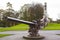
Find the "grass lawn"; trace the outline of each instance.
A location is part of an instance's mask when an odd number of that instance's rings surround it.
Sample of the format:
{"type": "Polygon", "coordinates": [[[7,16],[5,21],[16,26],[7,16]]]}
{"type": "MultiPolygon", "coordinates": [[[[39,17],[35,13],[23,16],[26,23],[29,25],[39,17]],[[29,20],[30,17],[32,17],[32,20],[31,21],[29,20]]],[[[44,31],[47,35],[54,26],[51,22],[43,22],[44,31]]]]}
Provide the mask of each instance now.
{"type": "MultiPolygon", "coordinates": [[[[24,30],[28,30],[29,29],[28,25],[24,24],[20,24],[15,26],[4,28],[0,28],[0,32],[3,31],[13,31],[24,30]]],[[[49,23],[47,27],[46,25],[45,29],[44,27],[43,30],[60,30],[60,24],[54,23],[49,23]]]]}
{"type": "Polygon", "coordinates": [[[49,23],[48,26],[45,27],[44,30],[60,30],[60,24],[54,23],[49,23]]]}
{"type": "Polygon", "coordinates": [[[10,27],[4,28],[0,28],[0,32],[3,31],[13,31],[24,30],[28,30],[29,29],[28,25],[24,24],[18,24],[18,25],[10,27]]]}
{"type": "Polygon", "coordinates": [[[0,38],[7,36],[10,36],[12,34],[0,34],[0,38]]]}

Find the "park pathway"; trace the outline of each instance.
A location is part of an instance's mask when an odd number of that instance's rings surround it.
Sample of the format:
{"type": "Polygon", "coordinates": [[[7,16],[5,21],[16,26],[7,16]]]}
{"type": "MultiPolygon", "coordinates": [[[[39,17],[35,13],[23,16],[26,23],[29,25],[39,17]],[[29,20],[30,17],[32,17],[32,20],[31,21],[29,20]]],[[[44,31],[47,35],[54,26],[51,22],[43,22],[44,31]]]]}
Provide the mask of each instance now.
{"type": "MultiPolygon", "coordinates": [[[[26,40],[22,38],[24,37],[22,36],[24,36],[28,35],[28,31],[8,31],[4,32],[0,32],[0,34],[12,34],[14,35],[3,37],[4,38],[0,38],[0,40],[26,40]]],[[[60,40],[60,35],[56,35],[56,34],[60,34],[60,30],[55,30],[51,31],[53,30],[50,31],[46,30],[48,31],[44,30],[41,30],[39,31],[40,35],[41,35],[45,37],[44,39],[39,39],[42,40],[60,40]]]]}

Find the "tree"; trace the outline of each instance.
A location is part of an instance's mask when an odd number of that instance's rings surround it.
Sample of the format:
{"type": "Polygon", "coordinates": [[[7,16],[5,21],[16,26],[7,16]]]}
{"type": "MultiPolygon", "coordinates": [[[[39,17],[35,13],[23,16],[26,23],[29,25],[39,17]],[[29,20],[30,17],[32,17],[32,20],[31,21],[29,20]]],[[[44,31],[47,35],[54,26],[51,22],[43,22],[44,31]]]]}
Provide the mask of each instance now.
{"type": "Polygon", "coordinates": [[[24,20],[28,20],[27,21],[29,20],[29,15],[28,10],[31,5],[32,4],[25,4],[21,7],[20,14],[20,18],[24,20]]]}
{"type": "Polygon", "coordinates": [[[3,15],[5,11],[6,10],[0,9],[0,20],[3,20],[3,15]]]}
{"type": "Polygon", "coordinates": [[[6,27],[8,27],[16,24],[16,22],[10,21],[5,18],[7,17],[11,17],[18,18],[19,14],[20,13],[18,13],[12,9],[12,3],[11,5],[9,1],[7,4],[8,9],[6,9],[6,11],[3,16],[3,20],[5,24],[6,27]]]}
{"type": "Polygon", "coordinates": [[[28,19],[28,21],[37,20],[38,19],[42,19],[42,18],[44,14],[44,6],[41,4],[30,4],[30,5],[26,7],[26,5],[23,13],[23,19],[26,20],[28,19]],[[28,9],[27,10],[27,8],[28,8],[28,9]]]}
{"type": "Polygon", "coordinates": [[[22,13],[23,13],[22,17],[24,21],[25,20],[31,21],[34,20],[41,19],[43,17],[44,11],[44,6],[41,4],[30,4],[28,5],[29,4],[25,5],[25,9],[24,6],[21,10],[23,9],[22,13]]]}
{"type": "Polygon", "coordinates": [[[43,5],[41,4],[36,4],[34,5],[33,3],[32,5],[29,9],[30,13],[30,16],[31,20],[30,18],[31,22],[33,20],[42,19],[43,17],[44,12],[43,5]]]}
{"type": "Polygon", "coordinates": [[[7,4],[8,9],[11,9],[12,7],[12,5],[9,1],[7,4]]]}
{"type": "Polygon", "coordinates": [[[19,17],[19,13],[16,13],[15,16],[15,18],[18,18],[19,17]]]}

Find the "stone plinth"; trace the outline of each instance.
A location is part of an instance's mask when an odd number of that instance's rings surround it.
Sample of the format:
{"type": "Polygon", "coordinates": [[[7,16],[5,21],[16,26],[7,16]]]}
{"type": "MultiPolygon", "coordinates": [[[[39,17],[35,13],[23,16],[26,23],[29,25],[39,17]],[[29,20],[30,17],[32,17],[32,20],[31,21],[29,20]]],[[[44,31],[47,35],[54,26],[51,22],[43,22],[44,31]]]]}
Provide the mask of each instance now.
{"type": "Polygon", "coordinates": [[[23,36],[24,39],[33,39],[31,40],[35,39],[34,40],[44,39],[46,37],[42,36],[34,37],[27,36],[23,36]]]}

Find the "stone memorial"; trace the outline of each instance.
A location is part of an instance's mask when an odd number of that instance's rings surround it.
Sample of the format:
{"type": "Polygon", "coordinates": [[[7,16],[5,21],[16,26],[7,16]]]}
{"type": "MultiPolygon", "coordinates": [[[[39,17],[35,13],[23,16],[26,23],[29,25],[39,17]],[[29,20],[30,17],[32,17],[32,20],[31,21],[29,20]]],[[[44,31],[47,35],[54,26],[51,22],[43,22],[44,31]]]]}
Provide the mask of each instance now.
{"type": "Polygon", "coordinates": [[[23,38],[28,39],[41,39],[45,37],[43,36],[41,36],[38,32],[40,29],[40,22],[39,18],[36,22],[36,20],[34,20],[31,22],[18,19],[10,17],[7,17],[7,20],[14,21],[22,23],[29,25],[29,32],[28,30],[29,35],[25,36],[23,36],[23,38]]]}

